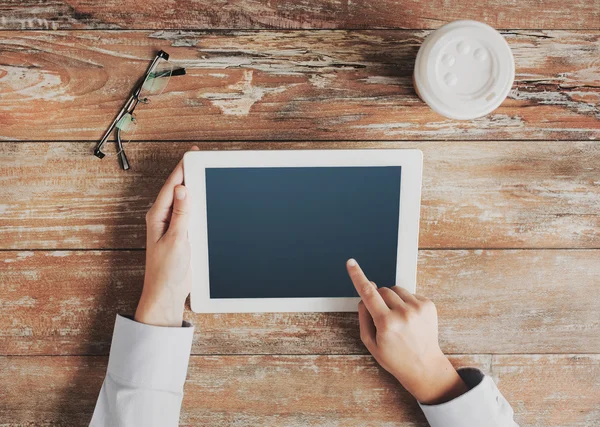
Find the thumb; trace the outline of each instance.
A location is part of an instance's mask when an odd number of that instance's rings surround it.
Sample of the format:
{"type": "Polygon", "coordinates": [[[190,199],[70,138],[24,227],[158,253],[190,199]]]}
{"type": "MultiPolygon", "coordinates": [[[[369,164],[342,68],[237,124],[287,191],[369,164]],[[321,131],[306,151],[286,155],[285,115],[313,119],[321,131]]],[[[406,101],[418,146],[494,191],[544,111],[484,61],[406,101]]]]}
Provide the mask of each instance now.
{"type": "Polygon", "coordinates": [[[174,189],[174,198],[171,217],[168,232],[172,234],[176,237],[187,237],[188,226],[191,206],[189,198],[189,192],[185,186],[181,185],[177,185],[174,189]]]}

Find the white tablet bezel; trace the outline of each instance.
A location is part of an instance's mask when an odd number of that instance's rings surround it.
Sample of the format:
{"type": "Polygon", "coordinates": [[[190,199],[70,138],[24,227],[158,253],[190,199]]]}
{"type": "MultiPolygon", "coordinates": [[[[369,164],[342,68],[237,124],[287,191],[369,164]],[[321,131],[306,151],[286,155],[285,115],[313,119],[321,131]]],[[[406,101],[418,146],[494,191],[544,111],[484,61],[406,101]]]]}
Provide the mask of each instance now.
{"type": "MultiPolygon", "coordinates": [[[[205,173],[205,168],[234,167],[318,167],[371,166],[401,166],[400,216],[399,221],[396,278],[396,283],[414,293],[416,288],[416,280],[422,172],[422,151],[414,149],[365,149],[363,150],[310,150],[224,151],[189,151],[184,156],[184,167],[185,185],[189,189],[192,200],[192,212],[189,231],[191,250],[192,282],[191,307],[194,312],[201,313],[289,312],[336,312],[357,311],[358,298],[266,298],[210,299],[209,274],[205,173]]],[[[236,261],[232,260],[232,269],[236,261]]]]}

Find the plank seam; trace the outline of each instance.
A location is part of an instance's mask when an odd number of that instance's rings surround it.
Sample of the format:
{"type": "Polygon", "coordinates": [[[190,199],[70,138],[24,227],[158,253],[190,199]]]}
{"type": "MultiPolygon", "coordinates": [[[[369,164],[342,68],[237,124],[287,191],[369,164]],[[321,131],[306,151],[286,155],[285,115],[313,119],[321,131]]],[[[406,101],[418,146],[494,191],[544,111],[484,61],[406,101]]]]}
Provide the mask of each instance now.
{"type": "MultiPolygon", "coordinates": [[[[325,356],[341,357],[350,356],[356,356],[373,357],[367,353],[273,353],[191,353],[189,357],[244,357],[267,356],[300,357],[325,356]]],[[[562,353],[552,352],[546,353],[534,352],[532,353],[443,353],[447,356],[456,357],[477,356],[486,357],[507,356],[525,356],[529,357],[542,356],[570,356],[574,357],[583,356],[596,356],[600,357],[600,353],[593,352],[589,353],[578,353],[568,352],[562,353]]],[[[104,358],[109,356],[109,353],[97,354],[77,354],[1,354],[0,358],[24,358],[47,357],[95,357],[104,358]]]]}
{"type": "MultiPolygon", "coordinates": [[[[475,251],[479,250],[492,251],[599,251],[600,247],[539,247],[508,247],[504,248],[492,247],[488,248],[484,247],[419,247],[418,251],[475,251]]],[[[53,248],[0,248],[0,252],[72,252],[138,252],[145,251],[147,248],[137,247],[132,248],[61,248],[57,249],[53,248]]]]}
{"type": "MultiPolygon", "coordinates": [[[[274,33],[281,32],[307,32],[360,31],[436,31],[439,27],[424,28],[394,27],[380,27],[376,28],[366,27],[346,27],[324,28],[216,28],[210,29],[157,27],[155,28],[137,28],[133,29],[123,28],[118,29],[92,28],[68,28],[46,29],[41,28],[21,29],[0,28],[0,32],[21,32],[25,33],[38,32],[89,32],[102,31],[103,33],[112,32],[128,32],[169,31],[184,31],[192,33],[248,32],[270,32],[274,33]]],[[[571,28],[494,28],[500,32],[525,31],[539,32],[546,31],[560,31],[587,32],[600,31],[600,27],[583,28],[579,27],[571,28]]],[[[529,36],[536,36],[534,33],[529,36]]]]}
{"type": "MultiPolygon", "coordinates": [[[[426,142],[437,143],[441,142],[450,143],[479,143],[502,142],[546,142],[551,143],[574,142],[579,142],[600,143],[600,140],[592,139],[527,139],[523,138],[513,139],[496,139],[421,139],[417,140],[411,139],[372,139],[368,140],[362,139],[351,140],[339,139],[312,139],[308,140],[302,139],[255,140],[242,139],[192,140],[133,140],[128,142],[128,144],[150,143],[234,143],[248,143],[253,144],[266,143],[335,143],[339,142],[344,143],[374,143],[379,142],[428,143],[426,142]]],[[[99,140],[68,140],[62,139],[60,140],[0,140],[0,144],[5,143],[70,143],[82,144],[97,143],[99,140]]],[[[303,148],[297,150],[308,149],[310,148],[303,148]]],[[[593,131],[596,129],[588,129],[593,131]]]]}

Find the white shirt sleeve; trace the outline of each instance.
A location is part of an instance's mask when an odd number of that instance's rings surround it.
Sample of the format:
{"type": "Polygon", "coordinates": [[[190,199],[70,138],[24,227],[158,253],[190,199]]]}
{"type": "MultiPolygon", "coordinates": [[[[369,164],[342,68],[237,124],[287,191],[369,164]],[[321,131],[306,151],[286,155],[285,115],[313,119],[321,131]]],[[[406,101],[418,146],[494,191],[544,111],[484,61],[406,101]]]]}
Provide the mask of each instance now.
{"type": "Polygon", "coordinates": [[[186,322],[179,328],[158,327],[139,323],[122,316],[117,316],[112,342],[106,376],[102,386],[90,425],[92,427],[138,427],[150,427],[154,426],[167,427],[178,425],[184,386],[190,354],[194,329],[186,322]]]}
{"type": "Polygon", "coordinates": [[[462,368],[457,371],[469,389],[466,393],[448,402],[437,405],[420,405],[431,427],[518,427],[513,417],[514,413],[510,405],[500,392],[492,379],[476,368],[462,368]]]}

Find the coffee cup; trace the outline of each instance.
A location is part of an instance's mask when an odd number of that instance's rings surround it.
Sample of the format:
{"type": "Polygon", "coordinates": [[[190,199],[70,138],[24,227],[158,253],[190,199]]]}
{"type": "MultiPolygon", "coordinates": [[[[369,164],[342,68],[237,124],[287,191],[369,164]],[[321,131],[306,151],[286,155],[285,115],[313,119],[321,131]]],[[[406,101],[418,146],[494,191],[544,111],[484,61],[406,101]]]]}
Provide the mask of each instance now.
{"type": "Polygon", "coordinates": [[[507,96],[513,84],[515,72],[514,59],[511,51],[504,37],[498,31],[487,25],[473,20],[462,20],[449,23],[430,34],[424,41],[417,54],[413,78],[415,89],[419,97],[432,109],[439,114],[452,119],[467,120],[484,116],[497,109],[507,96]]]}

